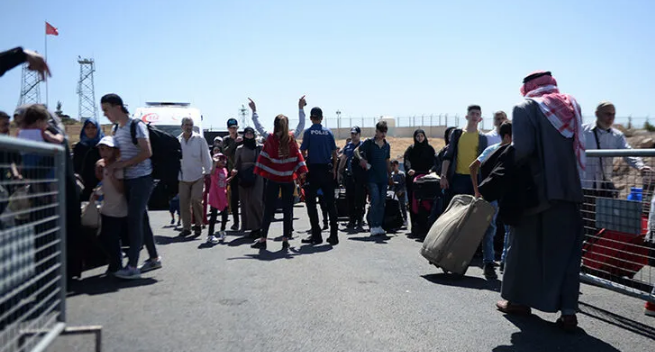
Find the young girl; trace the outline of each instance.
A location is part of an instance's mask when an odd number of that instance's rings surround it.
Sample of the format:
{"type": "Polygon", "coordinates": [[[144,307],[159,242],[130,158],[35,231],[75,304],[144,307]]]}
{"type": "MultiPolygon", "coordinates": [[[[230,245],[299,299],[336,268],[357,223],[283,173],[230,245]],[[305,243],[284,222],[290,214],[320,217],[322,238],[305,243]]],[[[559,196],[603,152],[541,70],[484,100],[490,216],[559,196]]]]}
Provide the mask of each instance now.
{"type": "Polygon", "coordinates": [[[214,244],[220,241],[222,243],[225,239],[225,230],[228,219],[227,183],[232,180],[226,175],[228,175],[226,167],[227,162],[227,158],[223,153],[214,154],[211,175],[211,184],[210,186],[208,202],[211,207],[207,243],[214,244]],[[221,230],[219,234],[219,239],[218,241],[214,235],[214,229],[217,218],[217,214],[220,209],[221,215],[221,230]]]}
{"type": "MultiPolygon", "coordinates": [[[[120,155],[120,151],[117,146],[114,137],[110,136],[106,136],[101,139],[98,145],[101,158],[96,164],[97,175],[101,175],[101,185],[99,189],[103,195],[103,199],[100,211],[101,215],[101,231],[100,238],[105,247],[108,257],[109,264],[107,273],[111,275],[122,269],[122,257],[120,239],[120,234],[127,232],[127,219],[128,211],[123,180],[124,176],[124,169],[116,169],[112,172],[108,171],[108,166],[118,161],[120,155]]],[[[94,202],[100,192],[95,192],[92,200],[94,202]]]]}
{"type": "Polygon", "coordinates": [[[19,127],[18,138],[36,141],[43,141],[54,144],[62,144],[64,141],[64,136],[61,134],[54,133],[48,129],[48,124],[49,114],[44,106],[37,104],[33,104],[26,109],[20,124],[19,127]]]}

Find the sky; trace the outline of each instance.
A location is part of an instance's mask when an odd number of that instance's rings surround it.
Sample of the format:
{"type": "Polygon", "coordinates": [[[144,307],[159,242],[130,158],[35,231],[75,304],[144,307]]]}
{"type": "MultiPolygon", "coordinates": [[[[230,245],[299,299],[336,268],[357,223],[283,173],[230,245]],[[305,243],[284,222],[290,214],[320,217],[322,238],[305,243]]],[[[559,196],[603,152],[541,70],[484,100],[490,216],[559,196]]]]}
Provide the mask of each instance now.
{"type": "MultiPolygon", "coordinates": [[[[445,114],[465,116],[468,104],[481,104],[484,117],[490,118],[495,110],[508,111],[522,99],[519,90],[523,76],[540,69],[552,70],[561,91],[576,96],[585,116],[593,117],[596,104],[606,99],[615,103],[619,117],[643,118],[655,113],[653,106],[655,71],[651,68],[655,51],[655,26],[651,25],[655,0],[619,1],[592,0],[533,2],[518,1],[364,0],[297,1],[293,0],[200,0],[172,1],[137,0],[92,1],[0,0],[0,51],[20,46],[44,53],[46,20],[59,29],[59,36],[48,36],[47,59],[53,73],[49,81],[49,106],[61,100],[65,114],[78,117],[77,83],[80,72],[77,56],[95,59],[95,100],[110,92],[119,94],[132,110],[148,101],[187,101],[202,111],[205,127],[224,129],[227,118],[238,117],[239,109],[253,98],[264,126],[271,128],[274,116],[281,113],[296,119],[298,98],[305,94],[309,108],[320,105],[326,118],[334,118],[338,109],[343,118],[445,114]]],[[[13,111],[20,97],[21,70],[17,67],[0,78],[0,110],[13,111]]],[[[41,86],[42,102],[46,102],[45,86],[41,86]]]]}

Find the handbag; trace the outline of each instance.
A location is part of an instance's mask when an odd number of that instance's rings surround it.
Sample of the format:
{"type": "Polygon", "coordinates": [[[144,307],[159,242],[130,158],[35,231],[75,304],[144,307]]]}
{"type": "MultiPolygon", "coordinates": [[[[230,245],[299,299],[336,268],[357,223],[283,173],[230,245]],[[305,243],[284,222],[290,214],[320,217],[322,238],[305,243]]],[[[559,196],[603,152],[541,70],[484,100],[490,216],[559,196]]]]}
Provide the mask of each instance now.
{"type": "Polygon", "coordinates": [[[100,213],[99,206],[92,198],[89,202],[85,202],[82,206],[81,219],[81,226],[96,229],[100,229],[101,225],[101,217],[100,213]]]}
{"type": "MultiPolygon", "coordinates": [[[[615,185],[612,181],[607,179],[603,163],[603,158],[599,157],[602,179],[600,183],[600,190],[597,191],[597,197],[614,198],[618,198],[619,192],[615,185]]],[[[597,149],[601,149],[598,136],[596,126],[593,130],[597,146],[597,149]]]]}

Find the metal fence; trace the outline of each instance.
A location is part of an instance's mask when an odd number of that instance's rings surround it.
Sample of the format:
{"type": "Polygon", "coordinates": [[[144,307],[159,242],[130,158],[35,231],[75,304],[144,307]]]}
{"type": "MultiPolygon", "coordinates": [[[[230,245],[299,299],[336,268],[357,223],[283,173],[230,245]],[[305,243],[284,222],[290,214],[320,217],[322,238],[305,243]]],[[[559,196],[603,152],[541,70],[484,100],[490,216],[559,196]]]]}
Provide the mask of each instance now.
{"type": "Polygon", "coordinates": [[[655,149],[630,149],[626,150],[587,150],[587,174],[583,183],[585,199],[582,209],[585,228],[581,277],[583,281],[655,303],[655,292],[653,288],[655,281],[655,208],[653,195],[655,188],[655,171],[637,170],[643,165],[649,166],[655,169],[655,149]]]}
{"type": "Polygon", "coordinates": [[[65,168],[66,156],[63,148],[55,145],[0,136],[0,352],[19,351],[43,351],[65,329],[66,313],[65,224],[65,168]]]}

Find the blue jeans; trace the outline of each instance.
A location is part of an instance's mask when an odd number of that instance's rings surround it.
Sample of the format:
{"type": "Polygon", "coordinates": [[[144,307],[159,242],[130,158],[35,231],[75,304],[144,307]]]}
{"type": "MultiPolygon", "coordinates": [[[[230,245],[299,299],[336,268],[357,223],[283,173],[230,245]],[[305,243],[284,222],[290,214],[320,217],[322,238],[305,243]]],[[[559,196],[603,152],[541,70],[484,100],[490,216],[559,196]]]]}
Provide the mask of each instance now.
{"type": "Polygon", "coordinates": [[[387,188],[387,183],[368,183],[368,188],[370,193],[371,203],[369,214],[369,224],[370,228],[381,227],[383,222],[384,217],[386,196],[387,188]]]}
{"type": "Polygon", "coordinates": [[[149,221],[147,210],[147,206],[154,184],[151,176],[146,176],[133,179],[124,179],[128,208],[128,233],[130,240],[130,248],[128,252],[128,265],[132,267],[137,267],[140,251],[144,243],[148,251],[151,258],[155,258],[158,256],[155,246],[153,233],[149,221]]]}

